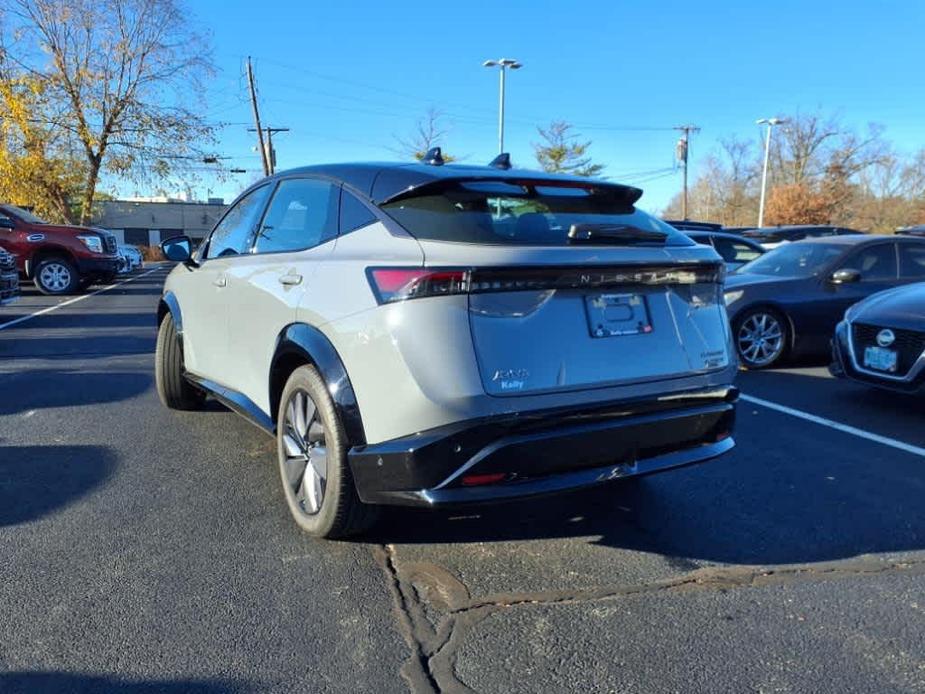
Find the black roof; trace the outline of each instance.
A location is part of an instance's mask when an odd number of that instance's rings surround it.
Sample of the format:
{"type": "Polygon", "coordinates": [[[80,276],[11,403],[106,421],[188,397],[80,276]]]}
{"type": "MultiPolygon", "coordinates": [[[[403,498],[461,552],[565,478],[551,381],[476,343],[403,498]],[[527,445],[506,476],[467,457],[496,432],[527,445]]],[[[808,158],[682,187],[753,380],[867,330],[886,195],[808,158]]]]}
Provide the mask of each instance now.
{"type": "Polygon", "coordinates": [[[887,241],[896,239],[894,235],[872,234],[859,234],[842,235],[819,237],[811,237],[791,242],[791,244],[821,244],[858,245],[866,243],[875,243],[878,241],[887,241]]]}
{"type": "Polygon", "coordinates": [[[511,169],[507,170],[486,166],[451,164],[438,166],[420,163],[363,162],[359,163],[313,165],[279,172],[276,177],[304,174],[324,176],[342,181],[378,205],[420,188],[435,183],[458,180],[543,181],[552,181],[588,184],[592,183],[596,186],[621,195],[630,203],[635,203],[642,194],[642,190],[612,182],[569,175],[522,169],[511,169]]]}
{"type": "Polygon", "coordinates": [[[750,239],[739,234],[727,231],[705,230],[684,230],[684,234],[691,238],[717,237],[743,241],[750,245],[760,247],[760,245],[754,239],[750,239]]]}
{"type": "Polygon", "coordinates": [[[719,223],[689,220],[680,220],[664,219],[665,222],[679,230],[688,231],[718,231],[722,230],[723,225],[719,223]]]}

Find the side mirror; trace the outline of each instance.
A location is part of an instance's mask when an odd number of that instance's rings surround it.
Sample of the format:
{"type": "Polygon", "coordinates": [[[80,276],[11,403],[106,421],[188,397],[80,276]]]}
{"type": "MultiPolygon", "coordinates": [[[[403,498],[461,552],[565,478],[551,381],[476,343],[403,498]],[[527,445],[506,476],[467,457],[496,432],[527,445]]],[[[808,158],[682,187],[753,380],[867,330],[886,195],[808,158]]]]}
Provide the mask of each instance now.
{"type": "Polygon", "coordinates": [[[11,218],[3,216],[0,216],[0,229],[14,230],[15,224],[11,218]]]}
{"type": "Polygon", "coordinates": [[[161,242],[160,247],[165,257],[169,260],[177,262],[184,262],[190,259],[192,254],[192,242],[189,236],[177,236],[165,240],[161,242]]]}
{"type": "Polygon", "coordinates": [[[830,280],[833,284],[840,284],[853,283],[859,281],[861,278],[861,273],[854,269],[847,268],[838,270],[831,275],[830,280]]]}

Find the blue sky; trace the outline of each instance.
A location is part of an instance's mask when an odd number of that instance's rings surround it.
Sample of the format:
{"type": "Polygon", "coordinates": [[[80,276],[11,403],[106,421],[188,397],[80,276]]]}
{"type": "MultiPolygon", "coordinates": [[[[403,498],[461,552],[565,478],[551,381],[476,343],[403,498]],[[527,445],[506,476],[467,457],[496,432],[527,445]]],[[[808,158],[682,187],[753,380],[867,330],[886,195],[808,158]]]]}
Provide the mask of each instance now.
{"type": "MultiPolygon", "coordinates": [[[[246,55],[254,58],[264,124],[290,127],[292,132],[277,136],[278,168],[333,161],[395,159],[395,137],[407,135],[431,105],[445,113],[446,150],[473,163],[489,161],[497,151],[497,73],[480,65],[487,58],[514,57],[525,64],[508,78],[506,147],[519,165],[535,166],[531,143],[537,141],[536,126],[564,118],[593,143],[591,153],[613,179],[637,183],[646,190],[642,206],[658,211],[682,185],[680,172],[666,172],[672,165],[677,133],[670,127],[689,122],[702,126],[692,145],[692,172],[724,136],[759,137],[756,118],[799,111],[838,114],[845,124],[862,129],[869,123],[880,123],[899,152],[912,152],[924,145],[925,102],[921,40],[925,22],[925,2],[697,2],[477,2],[353,2],[289,2],[261,5],[223,0],[196,0],[190,4],[199,26],[211,32],[219,71],[206,95],[209,119],[223,123],[218,150],[234,166],[259,170],[253,135],[245,131],[252,118],[242,71],[246,55]]],[[[204,181],[194,192],[232,197],[257,174],[244,174],[224,182],[204,181]]]]}

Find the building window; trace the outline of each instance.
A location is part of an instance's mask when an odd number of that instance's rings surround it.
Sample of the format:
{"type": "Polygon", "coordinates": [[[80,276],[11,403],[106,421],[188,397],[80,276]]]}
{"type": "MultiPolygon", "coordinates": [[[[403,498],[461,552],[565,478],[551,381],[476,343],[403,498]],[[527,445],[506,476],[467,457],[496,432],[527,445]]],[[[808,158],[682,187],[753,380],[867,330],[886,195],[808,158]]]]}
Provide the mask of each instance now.
{"type": "Polygon", "coordinates": [[[161,228],[160,231],[160,242],[174,237],[183,235],[187,233],[183,229],[177,228],[161,228]]]}
{"type": "Polygon", "coordinates": [[[149,229],[141,228],[124,228],[124,240],[125,244],[134,245],[141,245],[146,246],[150,245],[149,229]]]}

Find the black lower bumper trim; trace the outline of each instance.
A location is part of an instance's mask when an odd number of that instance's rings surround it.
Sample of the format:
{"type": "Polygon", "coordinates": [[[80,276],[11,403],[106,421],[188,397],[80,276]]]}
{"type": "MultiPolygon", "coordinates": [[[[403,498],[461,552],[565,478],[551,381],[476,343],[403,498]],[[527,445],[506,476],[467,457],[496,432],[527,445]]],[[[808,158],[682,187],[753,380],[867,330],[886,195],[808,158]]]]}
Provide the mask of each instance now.
{"type": "Polygon", "coordinates": [[[350,465],[360,498],[367,503],[431,505],[484,501],[551,492],[593,484],[609,479],[645,474],[713,458],[731,448],[737,390],[731,387],[717,390],[687,393],[662,399],[615,403],[594,409],[548,411],[447,426],[383,444],[350,449],[350,465]],[[501,480],[486,486],[467,486],[475,477],[501,480]]]}
{"type": "Polygon", "coordinates": [[[119,259],[115,258],[77,258],[76,261],[78,272],[81,276],[107,276],[116,274],[119,267],[119,259]]]}

